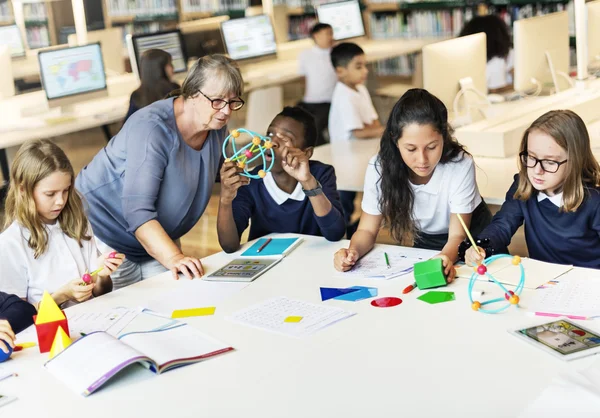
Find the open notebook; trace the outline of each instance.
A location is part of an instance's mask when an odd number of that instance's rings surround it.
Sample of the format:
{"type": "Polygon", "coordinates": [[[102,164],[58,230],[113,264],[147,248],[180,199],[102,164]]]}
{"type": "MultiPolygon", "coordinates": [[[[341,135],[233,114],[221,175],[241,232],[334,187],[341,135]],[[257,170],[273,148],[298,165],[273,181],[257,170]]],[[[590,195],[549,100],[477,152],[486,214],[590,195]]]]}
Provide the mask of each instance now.
{"type": "Polygon", "coordinates": [[[120,371],[133,364],[141,364],[157,374],[182,366],[194,363],[233,350],[233,348],[211,338],[186,324],[156,331],[128,333],[116,338],[105,332],[95,332],[76,341],[64,351],[46,363],[45,366],[52,374],[77,393],[87,396],[99,388],[120,371]]]}

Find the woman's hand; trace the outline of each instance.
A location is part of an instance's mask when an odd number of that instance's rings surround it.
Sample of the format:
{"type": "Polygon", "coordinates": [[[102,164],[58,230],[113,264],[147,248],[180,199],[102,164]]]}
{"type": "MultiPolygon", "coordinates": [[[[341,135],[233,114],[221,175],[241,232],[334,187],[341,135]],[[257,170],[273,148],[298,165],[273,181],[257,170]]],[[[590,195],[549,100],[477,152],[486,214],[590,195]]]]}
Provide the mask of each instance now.
{"type": "Polygon", "coordinates": [[[99,258],[99,264],[103,263],[104,267],[98,274],[98,278],[104,278],[108,277],[118,269],[122,264],[125,258],[124,254],[117,253],[113,251],[114,252],[107,253],[103,255],[99,258]]]}
{"type": "Polygon", "coordinates": [[[179,280],[179,273],[183,273],[188,279],[199,278],[204,274],[203,266],[198,258],[186,256],[182,254],[178,254],[171,259],[168,267],[171,271],[175,280],[179,280]]]}
{"type": "Polygon", "coordinates": [[[356,250],[351,248],[347,249],[344,248],[337,251],[334,255],[334,265],[335,269],[339,271],[344,272],[349,270],[355,265],[359,258],[359,254],[356,250]]]}
{"type": "Polygon", "coordinates": [[[479,254],[473,246],[467,249],[465,255],[465,261],[467,265],[472,266],[477,266],[481,264],[486,257],[485,249],[478,247],[479,254]]]}
{"type": "Polygon", "coordinates": [[[439,254],[432,258],[441,258],[444,269],[444,273],[446,277],[446,280],[448,284],[452,282],[454,280],[456,273],[453,263],[448,256],[447,256],[443,254],[439,254]]]}
{"type": "Polygon", "coordinates": [[[241,186],[249,184],[250,179],[248,177],[240,175],[242,169],[238,166],[236,162],[230,161],[223,164],[220,171],[221,191],[220,199],[223,204],[231,204],[237,195],[237,191],[241,186]]]}
{"type": "Polygon", "coordinates": [[[0,349],[5,353],[9,353],[9,348],[14,348],[14,342],[16,337],[8,321],[4,320],[0,320],[0,349]]]}

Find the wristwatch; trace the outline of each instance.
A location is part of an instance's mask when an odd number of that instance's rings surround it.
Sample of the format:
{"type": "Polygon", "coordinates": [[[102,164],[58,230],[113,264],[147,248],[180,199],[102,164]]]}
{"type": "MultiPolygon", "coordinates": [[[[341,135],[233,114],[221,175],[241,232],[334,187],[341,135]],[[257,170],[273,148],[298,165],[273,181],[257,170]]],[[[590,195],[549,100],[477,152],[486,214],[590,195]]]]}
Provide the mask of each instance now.
{"type": "Polygon", "coordinates": [[[305,195],[309,197],[316,196],[323,193],[322,186],[318,180],[317,181],[317,187],[314,189],[308,190],[302,189],[305,195]]]}

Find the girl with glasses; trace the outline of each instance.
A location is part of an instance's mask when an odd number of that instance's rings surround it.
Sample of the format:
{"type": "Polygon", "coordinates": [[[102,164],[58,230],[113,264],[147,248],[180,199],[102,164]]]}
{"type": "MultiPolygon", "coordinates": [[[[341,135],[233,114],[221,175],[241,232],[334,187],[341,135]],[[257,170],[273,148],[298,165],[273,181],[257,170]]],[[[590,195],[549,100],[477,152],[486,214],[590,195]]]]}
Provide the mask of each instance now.
{"type": "Polygon", "coordinates": [[[531,125],[524,134],[520,148],[519,161],[520,170],[506,196],[506,201],[491,223],[478,237],[481,256],[466,242],[461,243],[461,252],[469,265],[478,264],[486,257],[499,253],[506,253],[512,237],[519,227],[524,224],[526,241],[530,257],[538,260],[563,264],[571,264],[583,267],[600,268],[600,166],[592,153],[588,131],[582,119],[570,110],[556,110],[544,114],[531,125]]]}

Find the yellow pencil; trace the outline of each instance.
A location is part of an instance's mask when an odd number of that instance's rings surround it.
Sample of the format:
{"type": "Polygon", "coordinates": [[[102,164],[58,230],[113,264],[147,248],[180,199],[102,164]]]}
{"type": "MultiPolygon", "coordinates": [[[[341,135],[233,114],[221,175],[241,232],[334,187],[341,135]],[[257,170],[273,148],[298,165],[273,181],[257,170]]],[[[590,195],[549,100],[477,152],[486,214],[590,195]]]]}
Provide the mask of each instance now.
{"type": "Polygon", "coordinates": [[[473,247],[479,256],[481,256],[481,253],[480,253],[476,244],[473,238],[460,214],[456,213],[458,214],[456,214],[463,228],[469,239],[470,240],[473,247]]]}

